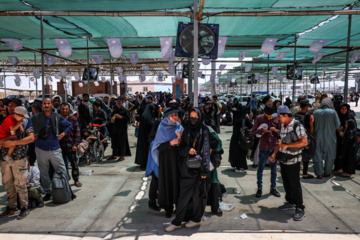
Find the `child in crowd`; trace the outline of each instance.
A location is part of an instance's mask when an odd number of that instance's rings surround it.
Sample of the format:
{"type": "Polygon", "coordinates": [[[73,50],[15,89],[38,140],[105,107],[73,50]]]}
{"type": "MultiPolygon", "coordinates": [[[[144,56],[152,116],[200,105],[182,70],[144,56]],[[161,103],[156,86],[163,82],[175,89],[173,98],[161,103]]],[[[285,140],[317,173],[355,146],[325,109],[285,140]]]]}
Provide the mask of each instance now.
{"type": "MultiPolygon", "coordinates": [[[[25,107],[19,106],[20,107],[16,107],[14,113],[5,118],[3,122],[0,126],[0,139],[2,139],[6,138],[10,136],[15,136],[15,133],[19,128],[22,133],[24,130],[22,126],[24,117],[25,118],[29,118],[28,112],[25,107]]],[[[12,160],[11,155],[15,147],[10,147],[4,159],[6,161],[10,161],[12,160]]],[[[0,146],[0,150],[2,148],[1,144],[0,146]]]]}

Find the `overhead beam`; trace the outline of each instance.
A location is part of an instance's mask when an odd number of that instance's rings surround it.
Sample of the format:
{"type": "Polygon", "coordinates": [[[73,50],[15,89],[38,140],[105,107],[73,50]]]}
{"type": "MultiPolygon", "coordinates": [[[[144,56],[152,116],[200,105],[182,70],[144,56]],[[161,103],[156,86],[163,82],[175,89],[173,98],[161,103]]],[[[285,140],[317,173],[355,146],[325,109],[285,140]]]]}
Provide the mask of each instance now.
{"type": "MultiPolygon", "coordinates": [[[[187,16],[189,17],[193,15],[193,12],[188,11],[184,12],[166,11],[101,11],[1,11],[0,16],[104,16],[115,17],[138,16],[146,16],[150,17],[154,16],[187,16]]],[[[360,15],[360,10],[305,10],[303,11],[254,11],[244,12],[240,11],[218,12],[203,12],[202,15],[210,17],[213,16],[232,17],[233,16],[309,16],[332,15],[360,15]]]]}
{"type": "Polygon", "coordinates": [[[197,18],[197,19],[200,23],[203,17],[203,13],[204,5],[205,0],[200,0],[199,12],[197,18]]]}

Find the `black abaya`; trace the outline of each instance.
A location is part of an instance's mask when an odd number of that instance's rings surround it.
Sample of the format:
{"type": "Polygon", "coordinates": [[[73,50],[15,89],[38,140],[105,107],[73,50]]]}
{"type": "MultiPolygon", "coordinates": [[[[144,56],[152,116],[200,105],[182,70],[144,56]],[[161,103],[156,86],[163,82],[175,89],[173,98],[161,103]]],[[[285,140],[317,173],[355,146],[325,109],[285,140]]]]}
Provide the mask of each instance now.
{"type": "Polygon", "coordinates": [[[113,152],[113,156],[131,156],[131,154],[128,140],[127,123],[128,123],[130,119],[130,115],[128,110],[127,110],[123,107],[119,108],[117,108],[112,112],[111,117],[112,117],[116,114],[118,114],[123,117],[121,119],[117,118],[115,118],[115,120],[112,126],[111,136],[113,152]]]}
{"type": "Polygon", "coordinates": [[[357,140],[356,127],[355,120],[351,119],[345,132],[343,140],[342,150],[341,165],[341,169],[343,169],[343,172],[346,173],[351,174],[355,174],[356,161],[357,149],[357,140]]]}

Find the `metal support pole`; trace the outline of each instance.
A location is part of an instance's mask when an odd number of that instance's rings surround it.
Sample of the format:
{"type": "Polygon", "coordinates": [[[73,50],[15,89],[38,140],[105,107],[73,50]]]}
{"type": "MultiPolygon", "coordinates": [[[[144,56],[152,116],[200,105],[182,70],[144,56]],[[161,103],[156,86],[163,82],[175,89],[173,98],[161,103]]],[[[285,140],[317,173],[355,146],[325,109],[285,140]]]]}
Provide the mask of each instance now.
{"type": "Polygon", "coordinates": [[[296,83],[295,75],[296,71],[296,47],[297,39],[297,35],[295,35],[294,54],[294,67],[293,82],[293,88],[292,99],[293,103],[295,103],[295,99],[296,83]]]}
{"type": "Polygon", "coordinates": [[[271,94],[269,92],[269,71],[270,73],[269,64],[269,55],[271,54],[268,54],[267,63],[267,94],[271,94]]]}
{"type": "MultiPolygon", "coordinates": [[[[44,99],[45,96],[45,81],[44,70],[45,72],[44,67],[44,53],[42,50],[41,55],[41,63],[42,75],[41,73],[42,81],[42,93],[44,99]]],[[[43,50],[44,46],[44,42],[43,25],[43,16],[41,16],[41,47],[43,50]]]]}
{"type": "Polygon", "coordinates": [[[306,99],[308,99],[308,91],[307,78],[308,74],[307,76],[307,72],[306,70],[306,74],[305,78],[306,82],[306,87],[305,85],[306,89],[306,99]]]}
{"type": "Polygon", "coordinates": [[[216,95],[215,77],[216,73],[216,60],[212,60],[211,63],[211,75],[214,76],[214,81],[211,81],[211,93],[212,97],[214,95],[216,95]]]}
{"type": "Polygon", "coordinates": [[[113,93],[113,83],[114,79],[113,79],[114,77],[112,63],[112,57],[110,53],[110,94],[112,97],[113,93]]]}
{"type": "Polygon", "coordinates": [[[253,80],[251,75],[251,96],[253,92],[253,80]]]}
{"type": "Polygon", "coordinates": [[[349,63],[349,52],[351,33],[352,15],[349,15],[348,18],[349,19],[348,26],[347,46],[346,59],[345,77],[344,92],[344,102],[347,103],[348,101],[347,96],[348,98],[348,81],[349,63]]]}
{"type": "Polygon", "coordinates": [[[89,58],[89,38],[87,38],[87,78],[88,92],[87,92],[89,95],[90,98],[90,73],[89,58]]]}
{"type": "MultiPolygon", "coordinates": [[[[34,82],[35,80],[36,90],[36,99],[38,96],[38,89],[37,80],[36,78],[35,78],[34,82]]],[[[36,54],[34,51],[34,55],[35,69],[37,67],[36,62],[36,54]]],[[[44,98],[45,97],[43,92],[42,97],[44,98]]]]}
{"type": "Polygon", "coordinates": [[[6,99],[7,94],[6,93],[6,82],[5,77],[6,79],[5,72],[5,60],[3,60],[3,74],[4,88],[4,94],[6,99]]]}
{"type": "Polygon", "coordinates": [[[192,76],[193,78],[192,69],[193,69],[192,65],[193,63],[192,58],[189,58],[188,73],[189,73],[188,80],[188,93],[190,98],[190,102],[193,102],[194,98],[193,96],[192,83],[192,76]]]}
{"type": "Polygon", "coordinates": [[[198,0],[194,0],[193,24],[194,28],[193,47],[194,68],[194,107],[198,107],[198,21],[197,17],[198,11],[198,0]]]}
{"type": "Polygon", "coordinates": [[[325,91],[325,71],[323,71],[323,94],[325,91]]]}
{"type": "MultiPolygon", "coordinates": [[[[67,90],[68,88],[66,76],[65,78],[63,78],[65,83],[64,92],[64,98],[65,98],[63,102],[67,102],[67,90]]],[[[64,59],[64,68],[66,72],[66,62],[64,59]]]]}
{"type": "Polygon", "coordinates": [[[315,95],[316,97],[317,87],[317,79],[316,81],[317,73],[317,62],[315,65],[315,77],[316,75],[315,80],[315,95]]]}
{"type": "Polygon", "coordinates": [[[241,72],[242,68],[241,66],[240,68],[240,96],[242,96],[242,81],[243,81],[241,72]]]}

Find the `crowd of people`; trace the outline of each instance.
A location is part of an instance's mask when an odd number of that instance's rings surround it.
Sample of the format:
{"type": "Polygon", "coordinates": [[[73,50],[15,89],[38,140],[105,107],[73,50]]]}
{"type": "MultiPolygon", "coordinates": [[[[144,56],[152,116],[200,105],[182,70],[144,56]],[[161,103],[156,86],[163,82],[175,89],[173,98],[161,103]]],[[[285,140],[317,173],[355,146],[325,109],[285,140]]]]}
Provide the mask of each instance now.
{"type": "MultiPolygon", "coordinates": [[[[145,95],[137,93],[131,97],[112,97],[97,98],[92,102],[88,94],[84,94],[74,103],[71,98],[64,101],[57,94],[51,98],[36,99],[27,110],[17,98],[0,100],[0,127],[1,165],[2,181],[7,195],[8,205],[0,217],[4,217],[15,214],[17,207],[21,210],[17,218],[22,219],[29,214],[29,208],[41,207],[52,198],[52,178],[54,173],[60,171],[67,175],[68,182],[72,178],[76,187],[81,187],[78,158],[84,155],[97,137],[93,134],[96,129],[100,131],[99,139],[105,149],[111,139],[112,155],[107,159],[120,162],[131,155],[128,138],[128,130],[131,125],[135,127],[136,144],[135,163],[145,172],[145,176],[151,176],[148,206],[155,211],[165,210],[165,217],[170,218],[175,214],[174,218],[165,231],[170,232],[181,227],[181,222],[186,221],[185,227],[190,228],[200,225],[206,206],[210,204],[212,213],[218,216],[223,215],[220,205],[225,188],[220,182],[217,172],[223,154],[222,143],[219,137],[220,125],[233,126],[228,159],[235,172],[244,174],[248,168],[248,159],[252,160],[252,167],[257,168],[257,191],[254,197],[261,198],[263,191],[263,172],[266,166],[271,167],[270,194],[276,197],[281,196],[276,188],[277,166],[280,165],[285,193],[286,203],[278,208],[282,210],[295,210],[294,220],[302,220],[305,214],[300,181],[300,176],[305,179],[315,178],[308,171],[310,161],[313,160],[316,179],[327,178],[332,174],[348,178],[355,173],[356,163],[360,156],[358,149],[360,136],[354,114],[349,105],[342,102],[341,96],[334,96],[332,100],[325,94],[316,96],[316,102],[312,105],[304,96],[300,96],[294,105],[288,97],[284,103],[280,100],[273,100],[269,94],[259,101],[255,95],[250,96],[247,105],[242,105],[237,98],[219,102],[218,96],[200,98],[198,107],[194,107],[188,96],[173,100],[171,93],[154,93],[150,92],[145,95]],[[69,171],[69,162],[71,166],[71,178],[69,171]]],[[[77,196],[71,192],[72,200],[77,196]]]]}

